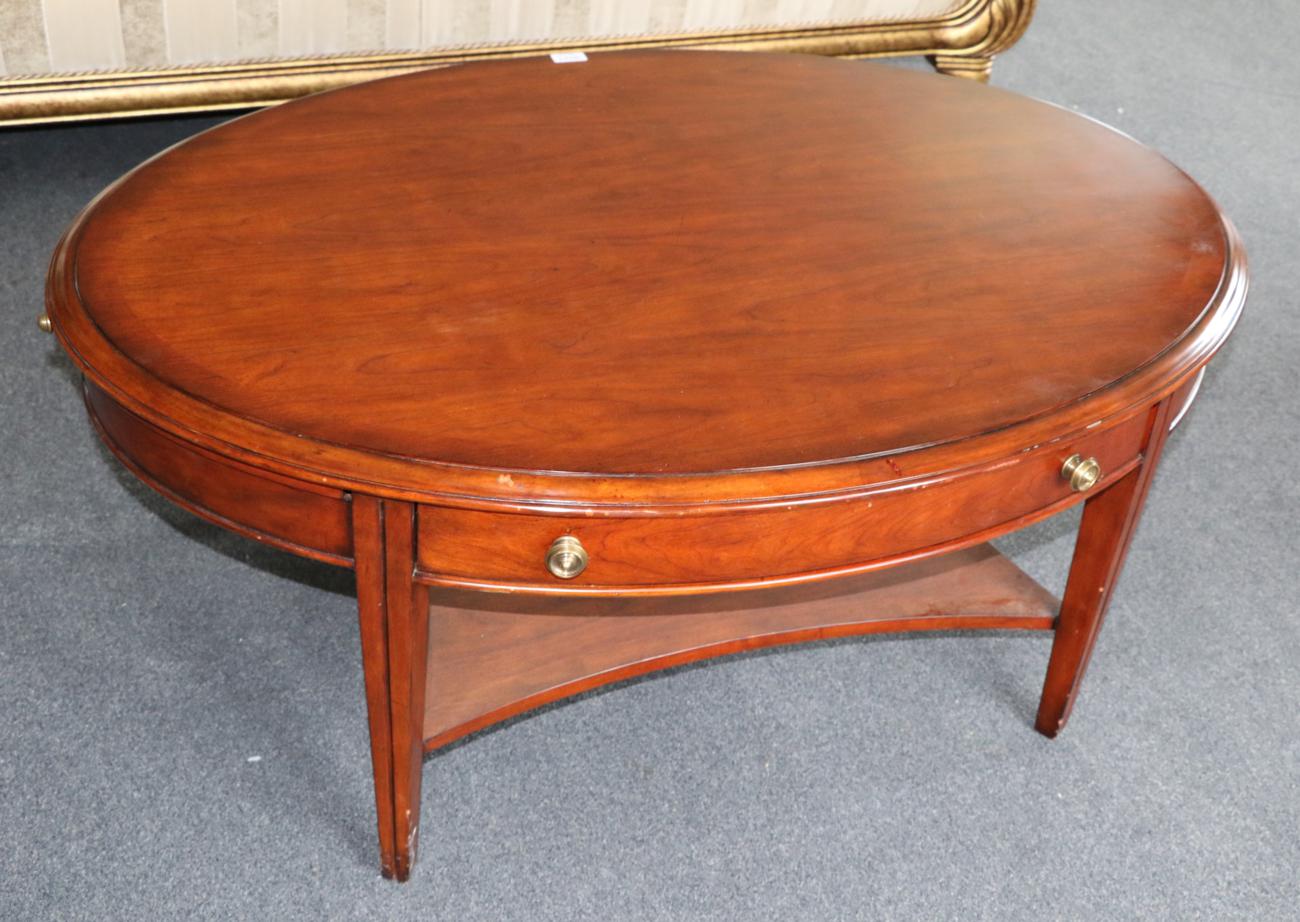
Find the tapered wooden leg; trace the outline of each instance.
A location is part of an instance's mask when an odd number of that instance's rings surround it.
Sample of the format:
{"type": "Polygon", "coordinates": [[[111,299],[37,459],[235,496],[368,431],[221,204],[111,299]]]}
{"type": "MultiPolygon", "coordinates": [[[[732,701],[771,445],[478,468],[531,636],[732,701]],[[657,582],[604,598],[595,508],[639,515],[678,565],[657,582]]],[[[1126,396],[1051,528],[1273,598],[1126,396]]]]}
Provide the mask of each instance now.
{"type": "Polygon", "coordinates": [[[423,714],[425,698],[428,619],[427,592],[414,582],[414,508],[410,504],[357,495],[353,499],[353,526],[360,628],[371,742],[382,875],[402,881],[409,878],[418,847],[423,746],[423,714]]]}
{"type": "Polygon", "coordinates": [[[392,756],[389,698],[383,508],[380,501],[372,497],[357,495],[352,498],[353,536],[360,633],[371,744],[381,869],[383,876],[390,878],[395,874],[392,756]]]}
{"type": "Polygon", "coordinates": [[[1167,436],[1174,401],[1166,400],[1154,408],[1142,460],[1135,469],[1086,502],[1068,579],[1057,623],[1044,686],[1035,724],[1037,731],[1052,738],[1066,725],[1137,523],[1167,436]]]}

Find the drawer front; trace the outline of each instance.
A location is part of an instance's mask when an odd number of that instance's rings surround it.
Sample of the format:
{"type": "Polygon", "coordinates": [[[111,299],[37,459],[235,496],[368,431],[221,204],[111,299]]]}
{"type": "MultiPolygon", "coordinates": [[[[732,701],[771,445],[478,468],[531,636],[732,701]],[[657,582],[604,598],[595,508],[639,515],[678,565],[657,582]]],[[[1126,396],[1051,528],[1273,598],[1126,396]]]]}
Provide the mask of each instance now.
{"type": "Polygon", "coordinates": [[[1130,469],[1139,455],[1149,415],[1142,412],[1113,427],[1051,444],[975,473],[855,499],[745,511],[621,517],[499,513],[431,506],[419,508],[418,565],[420,579],[429,583],[557,593],[691,591],[833,573],[882,562],[969,539],[986,539],[1030,517],[1046,514],[1101,489],[1130,469]],[[589,558],[577,577],[560,579],[547,570],[547,554],[557,537],[575,536],[589,558]],[[1099,461],[1102,479],[1087,493],[1076,493],[1061,473],[1064,462],[1075,453],[1099,461]]]}
{"type": "Polygon", "coordinates": [[[85,390],[87,408],[106,445],[140,478],[176,503],[213,522],[299,554],[339,564],[350,564],[352,553],[349,503],[340,491],[308,484],[288,483],[181,441],[129,412],[88,381],[85,390]]]}

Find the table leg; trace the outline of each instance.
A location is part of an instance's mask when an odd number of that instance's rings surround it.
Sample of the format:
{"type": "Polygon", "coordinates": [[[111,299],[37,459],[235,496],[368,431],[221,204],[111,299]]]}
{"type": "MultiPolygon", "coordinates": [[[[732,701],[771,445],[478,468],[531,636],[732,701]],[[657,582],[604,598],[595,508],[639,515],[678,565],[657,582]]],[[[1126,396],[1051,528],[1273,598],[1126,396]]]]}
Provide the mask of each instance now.
{"type": "Polygon", "coordinates": [[[416,857],[419,831],[428,623],[427,592],[414,581],[414,510],[412,504],[359,495],[353,496],[353,529],[360,630],[372,753],[382,875],[402,881],[408,879],[416,857]]]}
{"type": "Polygon", "coordinates": [[[1166,440],[1174,401],[1168,398],[1153,408],[1151,422],[1140,464],[1126,475],[1086,502],[1067,583],[1055,629],[1055,635],[1035,725],[1038,732],[1053,738],[1067,723],[1098,634],[1166,440]]]}
{"type": "Polygon", "coordinates": [[[993,56],[985,54],[936,54],[929,57],[937,72],[948,75],[964,77],[984,83],[988,83],[993,63],[993,56]]]}

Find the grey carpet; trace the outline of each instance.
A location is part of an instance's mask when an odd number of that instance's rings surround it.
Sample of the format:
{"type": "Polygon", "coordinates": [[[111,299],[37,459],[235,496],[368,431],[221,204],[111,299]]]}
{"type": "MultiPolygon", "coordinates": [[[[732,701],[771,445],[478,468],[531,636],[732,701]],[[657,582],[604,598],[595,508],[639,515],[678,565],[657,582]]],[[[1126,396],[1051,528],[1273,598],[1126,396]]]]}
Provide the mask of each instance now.
{"type": "MultiPolygon", "coordinates": [[[[1051,743],[1029,727],[1049,645],[1046,636],[929,636],[830,643],[689,668],[582,698],[481,735],[425,762],[424,851],[414,881],[401,888],[378,878],[354,603],[348,574],[288,557],[195,521],[138,486],[94,442],[67,363],[35,327],[45,262],[58,234],[81,204],[130,165],[213,121],[195,119],[0,131],[0,375],[4,528],[0,537],[0,920],[34,919],[1252,919],[1300,919],[1300,700],[1297,339],[1300,334],[1300,60],[1282,39],[1300,25],[1292,0],[1240,4],[1045,0],[1025,40],[996,64],[995,82],[1107,120],[1165,153],[1204,183],[1242,228],[1256,278],[1247,315],[1171,444],[1071,726],[1051,743]]],[[[1065,516],[1007,542],[1021,565],[1056,587],[1069,556],[1074,519],[1065,516]]]]}

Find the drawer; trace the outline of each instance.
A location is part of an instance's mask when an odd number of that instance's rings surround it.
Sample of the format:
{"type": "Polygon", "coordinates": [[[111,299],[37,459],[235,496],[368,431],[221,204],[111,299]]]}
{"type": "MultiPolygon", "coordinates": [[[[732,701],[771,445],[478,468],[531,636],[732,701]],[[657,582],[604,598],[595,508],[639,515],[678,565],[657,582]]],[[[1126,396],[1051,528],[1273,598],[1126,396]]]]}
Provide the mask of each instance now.
{"type": "Polygon", "coordinates": [[[321,486],[286,480],[248,467],[182,441],[131,413],[90,382],[84,384],[87,410],[108,448],[137,476],[172,501],[214,523],[299,554],[337,564],[351,564],[352,546],[349,503],[342,492],[321,486]]]}
{"type": "Polygon", "coordinates": [[[1140,413],[1113,427],[1058,441],[973,472],[910,484],[856,498],[731,511],[724,506],[678,514],[669,507],[633,516],[493,512],[422,505],[418,512],[418,575],[424,582],[519,591],[566,593],[694,591],[847,572],[968,540],[984,540],[1089,496],[1075,491],[1062,475],[1063,463],[1074,454],[1098,460],[1102,473],[1095,492],[1131,468],[1140,453],[1149,414],[1140,413]],[[547,569],[548,550],[561,535],[575,537],[588,557],[585,568],[575,578],[558,578],[547,569]]]}

